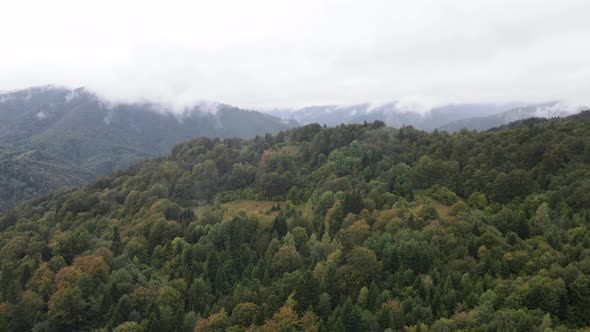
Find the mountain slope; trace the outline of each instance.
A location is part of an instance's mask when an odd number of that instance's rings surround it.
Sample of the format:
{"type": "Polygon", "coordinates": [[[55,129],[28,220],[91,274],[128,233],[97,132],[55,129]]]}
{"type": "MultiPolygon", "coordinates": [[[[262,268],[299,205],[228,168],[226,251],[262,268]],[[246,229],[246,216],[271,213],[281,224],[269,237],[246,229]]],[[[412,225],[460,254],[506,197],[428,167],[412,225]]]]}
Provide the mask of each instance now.
{"type": "Polygon", "coordinates": [[[14,204],[25,200],[40,194],[64,187],[75,187],[89,182],[97,177],[97,175],[56,159],[51,155],[33,148],[20,147],[0,146],[0,170],[0,197],[2,197],[0,205],[0,209],[9,207],[14,204]]]}
{"type": "Polygon", "coordinates": [[[314,123],[325,124],[329,126],[335,126],[341,124],[372,122],[376,120],[384,121],[387,125],[400,128],[405,125],[410,125],[421,130],[432,131],[436,129],[451,132],[465,128],[469,130],[485,130],[507,124],[514,121],[535,117],[562,117],[581,111],[558,102],[527,104],[520,103],[500,104],[453,104],[427,109],[420,109],[416,106],[406,105],[396,102],[377,105],[367,103],[348,106],[331,105],[307,107],[295,110],[272,110],[271,114],[286,119],[292,119],[305,124],[314,123]]]}
{"type": "Polygon", "coordinates": [[[150,103],[126,104],[109,104],[84,89],[71,90],[51,87],[39,87],[0,95],[0,145],[5,147],[0,153],[5,173],[0,176],[0,186],[4,188],[3,193],[17,191],[10,183],[18,181],[20,194],[10,195],[0,194],[0,210],[16,202],[60,187],[85,184],[88,180],[127,166],[140,159],[167,153],[176,143],[199,136],[220,137],[252,137],[280,131],[288,128],[280,119],[263,113],[244,110],[221,104],[202,104],[186,110],[180,114],[173,113],[161,105],[150,103]],[[36,151],[36,167],[23,169],[15,158],[23,154],[8,154],[6,149],[28,152],[36,151]],[[57,166],[43,169],[42,163],[57,166]],[[25,190],[21,190],[23,182],[27,184],[25,190]]]}
{"type": "Polygon", "coordinates": [[[151,158],[78,190],[55,192],[33,200],[0,215],[0,330],[70,331],[74,330],[213,331],[218,330],[251,331],[303,330],[311,331],[458,330],[582,330],[590,326],[590,303],[587,295],[590,288],[590,214],[590,111],[563,119],[537,120],[487,132],[427,133],[412,128],[388,129],[380,122],[325,128],[314,124],[251,140],[200,138],[176,145],[167,157],[151,158]]]}
{"type": "Polygon", "coordinates": [[[329,126],[335,126],[341,124],[372,122],[376,120],[380,120],[393,127],[401,127],[405,125],[411,125],[418,129],[431,131],[450,122],[472,117],[476,114],[482,116],[497,114],[512,108],[517,104],[496,105],[492,104],[455,104],[437,107],[430,110],[422,110],[395,102],[378,105],[374,105],[367,103],[348,106],[331,105],[306,107],[298,110],[273,110],[270,114],[286,119],[292,119],[305,124],[314,123],[325,124],[329,126]]]}
{"type": "Polygon", "coordinates": [[[564,105],[556,102],[548,103],[531,106],[515,108],[502,113],[481,117],[472,117],[450,122],[442,126],[437,129],[451,132],[465,128],[471,130],[484,130],[508,124],[515,121],[531,118],[541,118],[564,117],[580,111],[578,110],[573,110],[564,105]]]}

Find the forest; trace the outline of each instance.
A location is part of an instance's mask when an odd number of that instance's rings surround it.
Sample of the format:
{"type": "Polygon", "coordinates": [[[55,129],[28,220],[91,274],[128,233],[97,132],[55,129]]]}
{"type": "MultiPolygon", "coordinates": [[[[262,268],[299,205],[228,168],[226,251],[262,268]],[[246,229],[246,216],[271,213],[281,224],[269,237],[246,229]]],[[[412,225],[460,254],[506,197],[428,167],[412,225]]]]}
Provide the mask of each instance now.
{"type": "Polygon", "coordinates": [[[73,89],[51,86],[42,86],[6,93],[0,92],[0,212],[27,200],[59,189],[85,186],[99,177],[127,167],[138,160],[167,154],[175,144],[198,136],[251,138],[260,133],[275,133],[297,125],[272,116],[223,104],[195,105],[175,115],[172,110],[153,102],[131,103],[113,103],[84,88],[73,89]]]}
{"type": "Polygon", "coordinates": [[[425,331],[564,331],[589,329],[590,320],[590,110],[564,119],[531,119],[487,131],[425,132],[409,126],[391,129],[379,121],[328,128],[315,124],[250,139],[199,138],[176,145],[168,156],[148,159],[80,188],[57,191],[32,199],[0,214],[0,331],[425,331]]]}

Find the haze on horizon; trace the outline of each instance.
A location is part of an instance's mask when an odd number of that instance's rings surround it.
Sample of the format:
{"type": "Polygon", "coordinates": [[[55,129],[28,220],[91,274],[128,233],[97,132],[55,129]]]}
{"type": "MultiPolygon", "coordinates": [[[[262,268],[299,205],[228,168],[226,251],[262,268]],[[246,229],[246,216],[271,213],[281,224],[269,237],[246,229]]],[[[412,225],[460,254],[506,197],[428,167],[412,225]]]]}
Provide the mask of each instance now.
{"type": "Polygon", "coordinates": [[[573,104],[590,105],[590,19],[590,2],[582,0],[562,1],[369,1],[228,1],[102,1],[98,2],[25,0],[5,2],[0,27],[3,48],[0,54],[0,90],[10,90],[37,85],[53,84],[73,87],[84,86],[110,99],[124,101],[147,99],[183,106],[202,100],[217,101],[243,107],[261,109],[398,100],[434,106],[454,102],[482,102],[503,103],[517,101],[537,102],[560,100],[573,104]]]}

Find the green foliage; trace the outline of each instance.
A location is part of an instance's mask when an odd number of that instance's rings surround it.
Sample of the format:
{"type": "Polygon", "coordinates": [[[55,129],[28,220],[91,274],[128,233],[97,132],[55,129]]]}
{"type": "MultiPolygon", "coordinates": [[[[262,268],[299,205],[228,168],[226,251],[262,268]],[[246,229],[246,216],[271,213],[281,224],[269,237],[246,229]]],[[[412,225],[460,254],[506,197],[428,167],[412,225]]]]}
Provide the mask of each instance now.
{"type": "Polygon", "coordinates": [[[456,203],[460,199],[457,195],[446,187],[438,185],[434,185],[436,186],[431,187],[428,191],[429,196],[434,199],[439,201],[444,204],[450,206],[456,203]]]}
{"type": "Polygon", "coordinates": [[[569,119],[544,121],[494,131],[427,134],[408,127],[398,130],[376,125],[351,125],[328,128],[312,125],[251,140],[226,140],[196,139],[176,146],[171,157],[145,160],[136,166],[77,190],[55,192],[0,214],[0,330],[68,331],[75,330],[154,331],[228,331],[499,330],[580,330],[590,325],[590,240],[588,203],[590,131],[590,112],[569,119]]]}
{"type": "MultiPolygon", "coordinates": [[[[154,111],[162,106],[145,103],[107,105],[99,101],[95,95],[83,89],[73,91],[59,88],[43,89],[36,88],[2,95],[5,102],[0,103],[0,210],[4,210],[18,203],[61,188],[80,187],[99,177],[124,168],[147,157],[167,154],[177,143],[198,136],[219,137],[252,137],[266,133],[276,133],[288,127],[278,118],[262,113],[244,110],[226,105],[216,105],[216,112],[195,108],[183,114],[181,118],[166,112],[154,111]]],[[[236,186],[246,184],[253,179],[251,169],[241,169],[237,167],[235,176],[245,175],[236,186]]],[[[190,195],[193,183],[190,177],[183,177],[176,189],[180,192],[186,189],[190,195]]],[[[108,181],[100,180],[94,184],[98,188],[108,188],[108,181]]],[[[168,186],[172,169],[159,174],[167,177],[163,182],[168,186]]],[[[224,167],[223,173],[233,165],[220,163],[216,167],[224,167]]]]}
{"type": "Polygon", "coordinates": [[[473,208],[476,209],[484,209],[488,204],[485,194],[478,192],[474,192],[469,196],[468,201],[468,205],[473,208]]]}

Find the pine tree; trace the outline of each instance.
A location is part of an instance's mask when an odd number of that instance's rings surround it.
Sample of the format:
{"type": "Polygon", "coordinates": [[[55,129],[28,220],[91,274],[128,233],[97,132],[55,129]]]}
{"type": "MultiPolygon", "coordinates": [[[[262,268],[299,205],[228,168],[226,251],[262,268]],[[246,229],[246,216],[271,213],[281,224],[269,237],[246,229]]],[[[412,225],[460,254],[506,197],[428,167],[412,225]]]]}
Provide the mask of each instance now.
{"type": "Polygon", "coordinates": [[[118,256],[121,254],[122,246],[121,240],[119,232],[119,228],[117,224],[113,227],[112,244],[112,251],[114,256],[118,256]]]}
{"type": "Polygon", "coordinates": [[[350,192],[346,194],[344,198],[343,205],[344,215],[351,213],[358,214],[363,209],[363,205],[362,196],[358,189],[355,189],[350,192]]]}
{"type": "Polygon", "coordinates": [[[288,232],[288,226],[286,222],[286,218],[282,212],[281,212],[274,218],[273,225],[273,231],[275,231],[279,237],[279,239],[280,239],[285,236],[288,232]]]}
{"type": "Polygon", "coordinates": [[[342,307],[342,310],[340,315],[345,331],[361,331],[362,324],[361,323],[361,316],[359,308],[355,306],[350,298],[347,298],[342,307]]]}
{"type": "Polygon", "coordinates": [[[306,310],[311,306],[315,306],[318,302],[318,287],[317,282],[310,271],[308,270],[300,277],[295,288],[295,294],[294,298],[297,304],[296,304],[295,308],[300,314],[306,310]]]}

